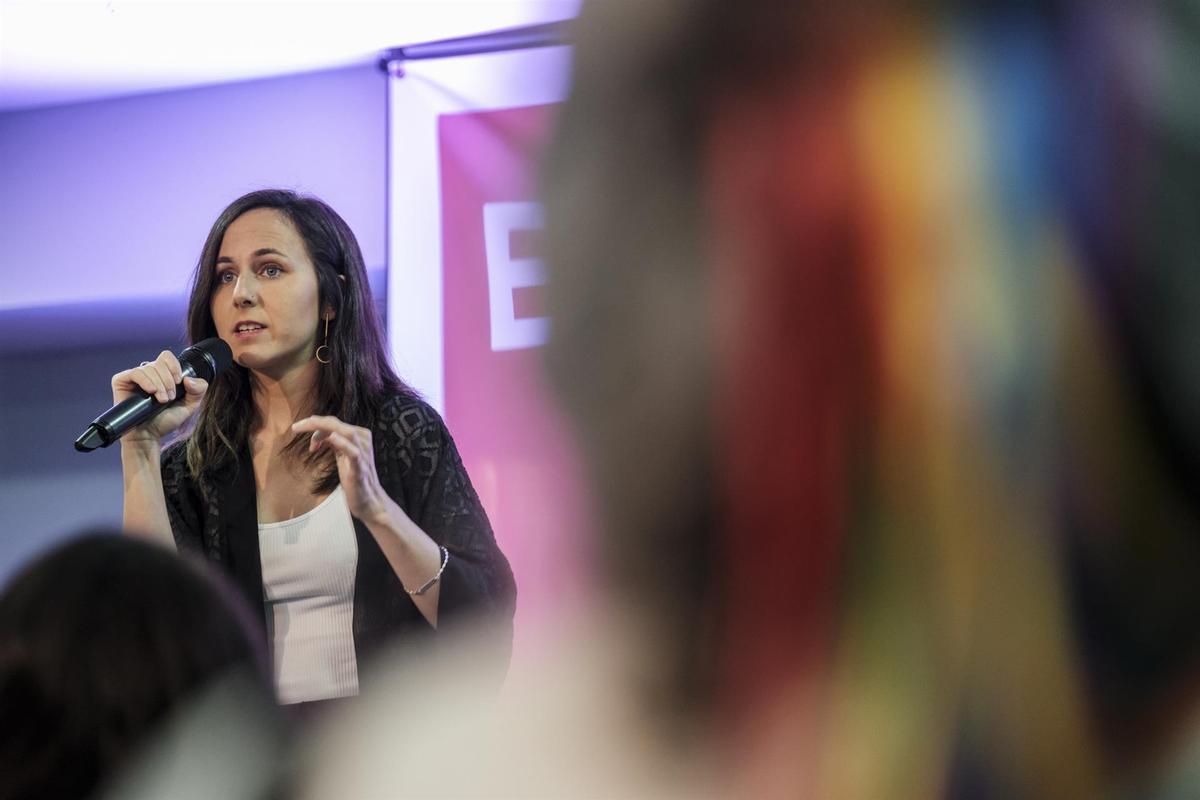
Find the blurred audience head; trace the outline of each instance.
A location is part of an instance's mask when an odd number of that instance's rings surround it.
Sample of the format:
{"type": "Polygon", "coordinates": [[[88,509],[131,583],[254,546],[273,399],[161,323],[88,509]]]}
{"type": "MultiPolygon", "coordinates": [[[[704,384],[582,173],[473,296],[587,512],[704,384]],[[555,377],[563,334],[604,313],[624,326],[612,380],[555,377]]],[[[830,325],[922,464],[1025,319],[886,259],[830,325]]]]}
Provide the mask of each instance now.
{"type": "Polygon", "coordinates": [[[561,113],[544,174],[552,331],[547,367],[580,431],[597,487],[611,593],[642,610],[662,651],[656,695],[660,718],[722,731],[745,762],[774,753],[752,796],[937,796],[1093,796],[1102,785],[1132,786],[1170,762],[1194,712],[1200,663],[1200,584],[1188,573],[1200,557],[1200,274],[1194,269],[1199,104],[1194,93],[1195,15],[1187,4],[865,2],[852,4],[654,0],[589,4],[579,22],[571,96],[561,113]]]}
{"type": "Polygon", "coordinates": [[[262,639],[231,588],[202,568],[160,547],[110,531],[93,531],[72,539],[33,561],[9,582],[0,598],[0,716],[6,729],[0,740],[0,796],[11,798],[82,797],[91,795],[125,765],[169,714],[220,677],[240,671],[269,696],[270,687],[262,639]]]}

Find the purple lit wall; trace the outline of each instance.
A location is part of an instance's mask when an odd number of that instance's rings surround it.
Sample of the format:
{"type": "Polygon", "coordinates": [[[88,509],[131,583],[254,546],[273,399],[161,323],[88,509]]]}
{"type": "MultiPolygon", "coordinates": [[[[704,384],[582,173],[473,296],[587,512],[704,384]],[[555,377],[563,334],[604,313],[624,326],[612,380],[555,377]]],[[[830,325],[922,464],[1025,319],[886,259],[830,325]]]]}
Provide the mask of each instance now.
{"type": "Polygon", "coordinates": [[[243,192],[268,185],[299,189],[323,197],[345,217],[358,236],[381,307],[385,296],[387,79],[372,64],[347,69],[27,111],[0,113],[0,515],[6,529],[0,537],[0,581],[21,561],[85,523],[120,523],[121,482],[116,449],[84,455],[72,450],[73,437],[112,400],[107,381],[113,372],[181,343],[185,287],[209,226],[224,205],[243,192]]]}
{"type": "Polygon", "coordinates": [[[227,202],[247,190],[276,184],[318,193],[345,217],[359,236],[368,265],[384,264],[385,228],[386,79],[372,65],[349,69],[0,115],[0,217],[3,221],[4,269],[0,271],[0,310],[93,301],[178,296],[193,266],[209,224],[227,202]]]}

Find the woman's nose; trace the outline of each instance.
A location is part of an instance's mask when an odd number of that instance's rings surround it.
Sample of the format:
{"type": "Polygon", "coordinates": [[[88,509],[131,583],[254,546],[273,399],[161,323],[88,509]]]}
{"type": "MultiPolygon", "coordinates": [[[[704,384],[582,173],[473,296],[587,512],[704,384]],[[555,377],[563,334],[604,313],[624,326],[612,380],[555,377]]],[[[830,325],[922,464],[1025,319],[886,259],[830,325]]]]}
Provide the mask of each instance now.
{"type": "Polygon", "coordinates": [[[239,276],[236,281],[233,294],[235,305],[242,306],[252,305],[256,300],[256,288],[253,284],[252,278],[239,276]]]}

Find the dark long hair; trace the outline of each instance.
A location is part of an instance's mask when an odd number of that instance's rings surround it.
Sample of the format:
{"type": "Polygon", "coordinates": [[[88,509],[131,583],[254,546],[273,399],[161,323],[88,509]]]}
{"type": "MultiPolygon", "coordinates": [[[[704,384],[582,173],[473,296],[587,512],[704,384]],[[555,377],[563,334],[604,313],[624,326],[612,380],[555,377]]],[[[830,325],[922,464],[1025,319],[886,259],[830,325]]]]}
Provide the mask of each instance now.
{"type": "MultiPolygon", "coordinates": [[[[372,300],[361,250],[351,229],[338,213],[320,199],[281,189],[263,189],[239,197],[223,210],[210,230],[194,274],[188,309],[188,336],[192,343],[218,335],[211,314],[211,299],[215,286],[215,266],[225,232],[233,221],[251,209],[268,208],[281,212],[293,225],[303,241],[317,275],[320,310],[331,307],[336,314],[329,324],[330,364],[321,364],[310,413],[336,416],[344,422],[370,428],[383,402],[391,396],[416,394],[399,379],[390,366],[383,342],[382,331],[372,300]]],[[[235,464],[258,420],[253,402],[250,371],[236,364],[212,382],[201,405],[188,446],[188,464],[193,475],[235,464]]],[[[318,476],[313,490],[331,492],[338,482],[334,460],[324,453],[308,454],[309,433],[293,437],[283,452],[301,458],[318,476]]]]}
{"type": "Polygon", "coordinates": [[[265,703],[271,699],[271,681],[263,636],[235,589],[201,563],[192,563],[159,546],[110,531],[95,531],[65,543],[32,562],[11,580],[0,597],[0,716],[6,729],[0,740],[0,797],[86,797],[129,762],[175,708],[218,680],[238,674],[249,677],[265,703]]]}

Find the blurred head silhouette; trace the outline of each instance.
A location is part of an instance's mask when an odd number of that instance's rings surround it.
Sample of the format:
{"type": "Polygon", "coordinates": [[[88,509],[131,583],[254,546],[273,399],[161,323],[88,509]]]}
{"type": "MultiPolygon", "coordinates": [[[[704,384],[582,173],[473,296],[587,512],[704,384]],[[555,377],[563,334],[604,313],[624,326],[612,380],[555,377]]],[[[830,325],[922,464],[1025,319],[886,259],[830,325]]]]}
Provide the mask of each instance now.
{"type": "Polygon", "coordinates": [[[1196,28],[1187,4],[869,2],[853,4],[657,0],[589,5],[579,23],[574,79],[545,170],[552,334],[547,366],[581,433],[598,490],[611,591],[643,610],[662,655],[663,715],[719,729],[746,764],[766,757],[770,769],[744,769],[751,796],[1092,796],[1104,784],[1127,785],[1170,758],[1193,699],[1200,647],[1200,584],[1188,574],[1200,555],[1200,314],[1200,275],[1193,267],[1200,105],[1188,91],[1196,28]]]}
{"type": "Polygon", "coordinates": [[[0,796],[16,798],[89,796],[124,765],[168,714],[218,678],[237,670],[249,674],[269,694],[265,654],[250,619],[229,588],[202,568],[158,546],[112,532],[96,531],[75,538],[35,560],[11,580],[0,599],[0,716],[6,729],[0,740],[0,796]]]}

